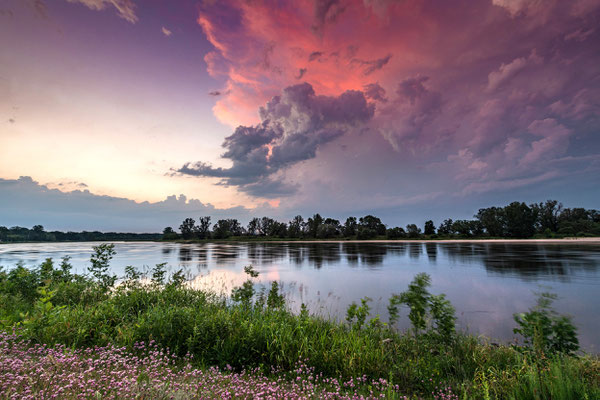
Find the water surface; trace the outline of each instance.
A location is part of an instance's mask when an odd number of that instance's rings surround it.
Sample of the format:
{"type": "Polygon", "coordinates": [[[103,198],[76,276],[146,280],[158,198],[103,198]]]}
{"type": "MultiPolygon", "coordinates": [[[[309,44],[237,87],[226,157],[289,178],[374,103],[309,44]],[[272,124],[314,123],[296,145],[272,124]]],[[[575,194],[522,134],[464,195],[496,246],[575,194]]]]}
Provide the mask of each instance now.
{"type": "MultiPolygon", "coordinates": [[[[328,317],[343,318],[347,305],[368,295],[374,315],[379,312],[383,320],[387,318],[387,301],[392,294],[404,291],[416,273],[427,272],[432,278],[431,293],[445,293],[457,310],[458,324],[463,329],[507,342],[513,340],[513,313],[525,311],[535,303],[535,291],[552,291],[560,297],[554,305],[558,311],[572,315],[577,326],[582,347],[597,354],[600,343],[600,311],[598,304],[600,289],[600,245],[591,243],[494,243],[472,242],[450,243],[419,243],[415,242],[367,243],[334,242],[318,243],[218,243],[190,244],[139,242],[115,243],[117,254],[111,264],[115,274],[122,276],[126,265],[132,265],[146,271],[157,263],[167,262],[170,272],[182,268],[194,286],[228,293],[232,286],[241,284],[246,278],[242,267],[251,264],[261,273],[259,280],[264,287],[274,280],[281,281],[290,306],[296,311],[304,301],[311,311],[328,317]]],[[[67,254],[78,273],[86,272],[94,243],[72,243],[0,244],[0,265],[10,268],[20,261],[33,268],[49,257],[57,261],[67,254]]],[[[398,325],[402,329],[407,328],[409,324],[405,314],[398,325]]]]}

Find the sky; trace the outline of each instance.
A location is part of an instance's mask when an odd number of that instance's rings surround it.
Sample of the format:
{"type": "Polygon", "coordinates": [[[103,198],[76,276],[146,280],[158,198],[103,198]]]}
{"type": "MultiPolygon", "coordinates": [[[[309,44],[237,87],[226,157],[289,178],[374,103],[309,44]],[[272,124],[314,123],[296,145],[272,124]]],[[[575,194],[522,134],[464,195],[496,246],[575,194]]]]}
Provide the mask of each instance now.
{"type": "Polygon", "coordinates": [[[473,217],[479,208],[516,201],[537,202],[555,198],[570,207],[600,208],[600,0],[300,0],[296,1],[254,0],[0,0],[0,226],[43,224],[47,229],[157,231],[168,225],[176,227],[184,217],[238,218],[245,223],[252,216],[268,215],[282,220],[319,213],[336,218],[374,214],[391,226],[473,217]]]}

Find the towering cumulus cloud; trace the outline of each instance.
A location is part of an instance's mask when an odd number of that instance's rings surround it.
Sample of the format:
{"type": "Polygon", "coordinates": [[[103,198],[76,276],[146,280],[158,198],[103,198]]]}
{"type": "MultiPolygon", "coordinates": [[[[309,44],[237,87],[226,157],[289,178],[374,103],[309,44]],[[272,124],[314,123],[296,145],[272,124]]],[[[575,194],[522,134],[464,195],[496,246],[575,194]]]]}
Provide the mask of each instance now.
{"type": "MultiPolygon", "coordinates": [[[[233,162],[231,168],[215,168],[202,163],[184,165],[180,173],[224,178],[222,182],[257,195],[290,193],[292,183],[304,185],[306,189],[349,182],[345,174],[357,165],[365,167],[353,175],[352,186],[370,166],[377,165],[379,180],[404,178],[400,191],[367,177],[356,187],[387,199],[401,194],[407,197],[444,191],[460,196],[525,186],[600,170],[598,127],[600,123],[600,28],[600,0],[485,0],[481,1],[389,0],[302,0],[291,3],[263,0],[250,2],[233,0],[222,3],[206,2],[200,8],[198,21],[214,48],[205,58],[210,74],[224,82],[213,110],[218,119],[233,126],[242,125],[225,142],[225,157],[233,162]],[[364,124],[363,134],[342,134],[358,123],[364,124]],[[419,180],[407,178],[419,173],[419,180]],[[265,108],[259,107],[273,97],[265,108]]],[[[358,190],[352,193],[347,184],[337,192],[348,198],[360,198],[358,190]]],[[[327,191],[320,191],[313,196],[324,201],[327,191]]]]}
{"type": "Polygon", "coordinates": [[[226,138],[223,144],[226,152],[221,156],[232,161],[231,168],[215,168],[205,163],[186,164],[176,172],[183,174],[224,178],[223,183],[229,185],[236,185],[246,192],[267,197],[288,194],[294,188],[272,178],[277,172],[295,163],[315,157],[318,147],[344,134],[347,130],[366,122],[372,118],[375,107],[367,102],[361,91],[347,91],[336,97],[316,95],[311,85],[304,83],[285,88],[281,95],[273,97],[260,111],[261,122],[253,126],[239,126],[232,135],[226,138]]]}

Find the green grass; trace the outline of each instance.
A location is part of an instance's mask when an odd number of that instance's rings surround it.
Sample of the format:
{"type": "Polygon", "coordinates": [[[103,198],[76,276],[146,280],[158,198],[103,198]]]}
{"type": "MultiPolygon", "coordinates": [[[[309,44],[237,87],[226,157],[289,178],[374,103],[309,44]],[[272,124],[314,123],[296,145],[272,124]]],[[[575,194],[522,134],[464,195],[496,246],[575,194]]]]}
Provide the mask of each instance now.
{"type": "Polygon", "coordinates": [[[433,332],[415,335],[398,332],[382,323],[367,323],[360,327],[308,315],[305,311],[297,316],[283,307],[268,307],[263,300],[240,304],[213,294],[187,288],[178,280],[161,285],[157,282],[143,286],[131,280],[116,289],[106,288],[89,278],[71,274],[67,268],[55,268],[47,262],[36,271],[18,267],[8,272],[0,272],[0,328],[7,330],[18,329],[21,335],[37,343],[62,344],[75,349],[111,345],[133,348],[136,342],[153,340],[161,346],[180,355],[191,354],[196,365],[201,367],[230,365],[238,370],[259,367],[268,373],[273,366],[290,371],[303,359],[319,375],[346,379],[365,375],[372,379],[384,378],[400,386],[402,393],[428,398],[441,387],[449,387],[462,398],[519,399],[600,399],[600,362],[597,357],[588,355],[570,356],[538,356],[506,346],[490,345],[472,335],[456,334],[450,342],[433,332]]]}

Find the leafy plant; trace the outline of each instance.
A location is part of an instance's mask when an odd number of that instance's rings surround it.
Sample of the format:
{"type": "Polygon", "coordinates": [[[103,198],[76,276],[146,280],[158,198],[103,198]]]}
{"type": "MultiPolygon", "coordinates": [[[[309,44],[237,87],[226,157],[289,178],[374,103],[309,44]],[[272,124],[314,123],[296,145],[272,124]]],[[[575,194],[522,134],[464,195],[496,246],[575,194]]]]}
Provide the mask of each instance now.
{"type": "Polygon", "coordinates": [[[131,266],[126,266],[125,269],[125,275],[124,279],[123,284],[126,289],[131,289],[136,287],[139,286],[139,281],[141,278],[142,274],[135,267],[131,266]]]}
{"type": "Polygon", "coordinates": [[[446,299],[444,294],[435,296],[435,295],[430,296],[429,300],[430,312],[434,323],[435,329],[443,338],[451,338],[455,332],[455,323],[456,319],[455,314],[455,310],[450,301],[446,299]]]}
{"type": "Polygon", "coordinates": [[[164,263],[160,263],[155,265],[155,266],[152,270],[152,276],[151,280],[152,284],[159,286],[164,284],[166,275],[166,267],[167,263],[165,261],[164,263]]]}
{"type": "Polygon", "coordinates": [[[368,297],[361,298],[361,305],[359,306],[354,302],[348,307],[346,319],[354,329],[360,330],[363,326],[370,311],[370,307],[367,303],[372,299],[368,297]],[[356,322],[353,320],[356,319],[356,322]]]}
{"type": "Polygon", "coordinates": [[[409,318],[412,324],[415,335],[419,335],[424,330],[428,327],[446,341],[451,340],[455,333],[455,309],[447,299],[444,294],[438,295],[433,295],[429,293],[428,288],[431,284],[431,279],[429,275],[425,273],[418,273],[409,285],[407,291],[392,296],[389,300],[388,308],[390,325],[395,324],[399,317],[399,312],[398,305],[403,304],[409,307],[409,318]]]}
{"type": "Polygon", "coordinates": [[[236,287],[232,289],[232,300],[240,303],[246,306],[251,305],[252,299],[255,294],[254,284],[250,278],[255,278],[259,276],[259,272],[253,269],[254,268],[250,265],[244,267],[244,272],[250,277],[240,287],[236,287]]]}
{"type": "Polygon", "coordinates": [[[285,304],[285,300],[284,295],[279,293],[279,285],[277,281],[272,281],[271,288],[268,294],[267,301],[267,306],[270,308],[282,308],[285,304]]]}
{"type": "Polygon", "coordinates": [[[87,268],[92,275],[99,283],[104,288],[112,287],[116,281],[116,276],[108,273],[110,267],[109,266],[110,261],[116,253],[114,249],[114,244],[108,244],[104,243],[92,248],[94,252],[90,258],[91,266],[87,268]]]}
{"type": "Polygon", "coordinates": [[[56,290],[49,290],[49,283],[38,288],[39,298],[34,302],[32,313],[28,312],[22,315],[23,320],[23,324],[26,328],[30,327],[35,329],[36,326],[42,326],[47,323],[50,317],[58,312],[66,306],[57,307],[51,302],[56,293],[56,290]]]}
{"type": "Polygon", "coordinates": [[[181,288],[184,283],[187,280],[185,275],[183,269],[178,269],[180,270],[175,271],[171,277],[169,283],[169,287],[176,288],[181,288]]]}
{"type": "Polygon", "coordinates": [[[571,320],[571,317],[564,315],[559,315],[552,307],[552,303],[557,297],[555,294],[544,292],[538,294],[537,304],[526,313],[516,314],[513,317],[519,326],[512,331],[524,337],[525,341],[525,349],[534,351],[539,354],[548,353],[564,353],[569,354],[574,352],[579,349],[579,342],[577,336],[577,329],[571,320]]]}

